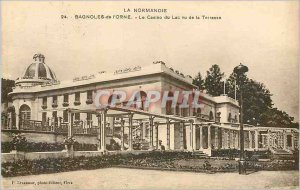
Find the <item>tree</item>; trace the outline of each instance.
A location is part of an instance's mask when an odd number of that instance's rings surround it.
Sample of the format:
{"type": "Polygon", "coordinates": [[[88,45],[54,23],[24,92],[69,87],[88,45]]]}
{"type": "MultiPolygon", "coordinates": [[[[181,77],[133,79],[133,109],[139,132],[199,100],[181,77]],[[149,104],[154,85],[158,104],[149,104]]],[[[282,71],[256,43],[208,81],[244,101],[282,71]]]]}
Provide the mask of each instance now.
{"type": "Polygon", "coordinates": [[[15,82],[14,80],[4,79],[2,77],[1,82],[1,103],[8,102],[12,101],[10,100],[12,99],[8,97],[8,93],[12,92],[12,88],[15,86],[15,82]]]}
{"type": "MultiPolygon", "coordinates": [[[[298,126],[298,124],[293,122],[294,118],[289,116],[286,112],[277,109],[273,107],[272,98],[271,99],[272,94],[269,91],[264,84],[248,78],[245,74],[243,77],[243,104],[244,102],[243,110],[244,116],[243,118],[246,123],[254,125],[260,124],[261,126],[278,127],[292,127],[294,128],[298,126]]],[[[228,91],[228,95],[234,99],[235,93],[235,86],[236,76],[235,74],[231,74],[227,81],[228,91]]],[[[239,83],[237,83],[237,98],[239,101],[240,91],[239,83]]]]}
{"type": "MultiPolygon", "coordinates": [[[[243,81],[244,81],[242,85],[243,89],[243,105],[244,103],[243,110],[244,116],[243,118],[245,122],[250,124],[255,125],[258,123],[262,124],[264,121],[262,117],[264,113],[271,109],[273,105],[270,91],[266,88],[264,84],[253,80],[248,78],[247,76],[243,76],[243,81]]],[[[228,80],[227,79],[228,87],[228,96],[234,98],[235,94],[235,82],[236,78],[235,74],[231,74],[228,80]]],[[[237,91],[237,98],[239,102],[240,100],[239,101],[240,94],[240,86],[238,81],[236,89],[237,91]]]]}
{"type": "Polygon", "coordinates": [[[220,68],[216,63],[215,65],[211,65],[213,66],[207,71],[207,75],[205,79],[204,85],[206,90],[207,90],[207,93],[213,96],[218,96],[222,94],[222,78],[224,77],[224,73],[221,72],[220,68]]]}
{"type": "Polygon", "coordinates": [[[293,123],[294,118],[289,116],[286,112],[279,110],[276,108],[271,108],[262,114],[262,123],[267,126],[274,127],[295,127],[295,124],[297,123],[293,123]]]}
{"type": "Polygon", "coordinates": [[[197,86],[200,90],[203,90],[204,88],[204,79],[203,81],[202,76],[200,72],[198,72],[198,73],[194,79],[193,80],[193,84],[197,86]]]}

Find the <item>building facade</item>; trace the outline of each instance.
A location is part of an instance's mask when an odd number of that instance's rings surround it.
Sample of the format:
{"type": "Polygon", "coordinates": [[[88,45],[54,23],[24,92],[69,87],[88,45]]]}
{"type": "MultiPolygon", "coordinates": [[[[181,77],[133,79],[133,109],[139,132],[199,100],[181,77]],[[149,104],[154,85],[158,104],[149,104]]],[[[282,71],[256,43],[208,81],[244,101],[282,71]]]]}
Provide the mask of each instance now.
{"type": "MultiPolygon", "coordinates": [[[[33,62],[27,67],[21,77],[16,80],[16,86],[10,94],[13,101],[9,116],[4,125],[3,130],[13,129],[23,131],[27,130],[57,132],[65,133],[71,121],[73,125],[73,134],[87,134],[96,135],[99,122],[95,100],[96,93],[104,89],[111,92],[122,91],[128,94],[139,92],[142,99],[146,96],[147,92],[152,91],[168,92],[168,97],[173,97],[175,92],[194,91],[198,90],[192,83],[192,77],[168,67],[161,61],[142,67],[138,66],[131,68],[120,69],[110,73],[105,71],[101,71],[87,76],[76,77],[70,81],[59,81],[53,71],[45,62],[45,57],[39,53],[33,56],[33,62]],[[70,114],[70,110],[75,110],[74,115],[70,114]]],[[[159,101],[148,107],[130,108],[125,112],[137,115],[147,116],[146,119],[140,116],[130,120],[125,113],[118,113],[113,109],[105,118],[104,147],[113,139],[125,148],[132,149],[133,143],[138,139],[140,143],[144,145],[143,149],[151,149],[163,146],[167,149],[174,150],[186,149],[192,151],[201,150],[210,154],[210,149],[231,148],[239,148],[239,105],[237,101],[225,95],[213,97],[200,91],[200,108],[191,107],[185,108],[179,107],[184,99],[179,99],[175,106],[167,104],[164,108],[159,101]],[[151,118],[157,118],[151,122],[151,118]],[[136,109],[140,112],[131,111],[136,109]]],[[[290,151],[298,148],[298,130],[287,128],[274,128],[245,125],[245,148],[250,150],[273,149],[282,149],[290,151]]],[[[107,97],[106,102],[110,103],[112,97],[107,97]]],[[[131,100],[127,98],[119,106],[131,100]]]]}

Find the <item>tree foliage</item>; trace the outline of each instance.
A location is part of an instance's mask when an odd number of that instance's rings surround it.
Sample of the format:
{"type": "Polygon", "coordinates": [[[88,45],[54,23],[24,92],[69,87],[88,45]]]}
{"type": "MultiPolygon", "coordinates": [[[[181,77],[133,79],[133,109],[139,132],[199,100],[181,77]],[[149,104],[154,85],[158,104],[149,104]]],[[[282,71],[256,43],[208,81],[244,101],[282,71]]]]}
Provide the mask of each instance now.
{"type": "Polygon", "coordinates": [[[198,72],[198,74],[196,76],[193,80],[193,84],[197,86],[200,90],[203,90],[204,88],[204,81],[200,72],[198,72]]]}
{"type": "MultiPolygon", "coordinates": [[[[273,105],[272,99],[272,95],[269,89],[262,83],[249,78],[245,75],[240,76],[240,78],[237,78],[236,74],[232,73],[229,77],[226,82],[226,92],[230,98],[235,98],[235,88],[236,90],[236,96],[239,102],[240,92],[240,88],[242,85],[243,95],[243,119],[244,123],[255,125],[267,126],[274,127],[288,127],[299,128],[299,123],[293,122],[294,118],[289,116],[286,112],[280,110],[273,105]]],[[[207,75],[204,81],[204,85],[201,89],[206,89],[208,94],[215,96],[221,95],[223,91],[223,81],[224,73],[220,69],[219,65],[214,65],[207,71],[207,75]]],[[[199,87],[202,83],[200,82],[202,78],[200,73],[194,78],[194,84],[199,87]]]]}
{"type": "Polygon", "coordinates": [[[263,121],[265,125],[272,127],[287,127],[285,126],[295,127],[294,123],[292,122],[294,119],[294,118],[289,116],[286,112],[279,110],[276,108],[272,108],[263,113],[262,118],[263,121]]]}
{"type": "MultiPolygon", "coordinates": [[[[271,109],[273,105],[270,91],[266,88],[264,84],[253,80],[248,78],[246,76],[242,85],[243,93],[243,111],[244,115],[243,118],[245,123],[253,124],[254,125],[258,124],[265,123],[262,116],[266,112],[270,109],[271,109]]],[[[228,86],[228,95],[233,98],[234,98],[235,94],[235,78],[236,78],[234,74],[233,75],[232,73],[227,82],[228,86]]],[[[239,98],[240,96],[240,86],[236,86],[237,94],[237,98],[240,102],[239,98]]]]}
{"type": "Polygon", "coordinates": [[[213,96],[217,96],[221,95],[223,90],[222,85],[222,80],[224,76],[224,73],[221,72],[220,67],[216,64],[214,64],[207,72],[207,76],[206,76],[204,84],[205,88],[207,91],[207,93],[213,96]]]}
{"type": "Polygon", "coordinates": [[[14,80],[4,79],[2,77],[1,82],[1,103],[7,102],[11,101],[11,98],[8,97],[8,93],[12,92],[12,88],[15,86],[15,82],[14,80]]]}

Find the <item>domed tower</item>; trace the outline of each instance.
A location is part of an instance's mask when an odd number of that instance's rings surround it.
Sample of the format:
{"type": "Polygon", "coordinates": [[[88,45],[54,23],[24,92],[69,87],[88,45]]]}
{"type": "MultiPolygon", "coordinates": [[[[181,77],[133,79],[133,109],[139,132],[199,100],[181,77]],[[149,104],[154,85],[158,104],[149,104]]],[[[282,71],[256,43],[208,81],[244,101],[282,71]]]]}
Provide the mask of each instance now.
{"type": "Polygon", "coordinates": [[[16,85],[25,86],[32,86],[39,85],[47,83],[52,83],[57,82],[57,79],[55,74],[45,63],[45,59],[44,55],[40,54],[35,54],[33,57],[33,63],[30,64],[25,70],[22,76],[16,80],[16,85]]]}

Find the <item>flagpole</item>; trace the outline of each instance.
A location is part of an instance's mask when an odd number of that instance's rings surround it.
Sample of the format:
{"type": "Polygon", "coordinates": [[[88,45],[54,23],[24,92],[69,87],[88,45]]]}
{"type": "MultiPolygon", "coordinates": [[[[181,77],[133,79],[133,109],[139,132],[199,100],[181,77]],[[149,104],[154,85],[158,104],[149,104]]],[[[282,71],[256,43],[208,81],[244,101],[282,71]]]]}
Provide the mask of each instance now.
{"type": "Polygon", "coordinates": [[[234,83],[235,87],[235,100],[238,98],[236,97],[237,95],[236,82],[236,81],[235,79],[235,85],[234,83]]]}
{"type": "Polygon", "coordinates": [[[226,85],[225,81],[227,80],[224,80],[224,93],[223,93],[225,96],[226,92],[226,85]]]}

